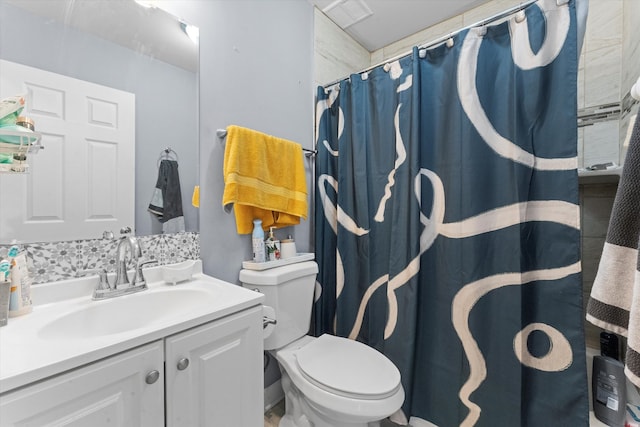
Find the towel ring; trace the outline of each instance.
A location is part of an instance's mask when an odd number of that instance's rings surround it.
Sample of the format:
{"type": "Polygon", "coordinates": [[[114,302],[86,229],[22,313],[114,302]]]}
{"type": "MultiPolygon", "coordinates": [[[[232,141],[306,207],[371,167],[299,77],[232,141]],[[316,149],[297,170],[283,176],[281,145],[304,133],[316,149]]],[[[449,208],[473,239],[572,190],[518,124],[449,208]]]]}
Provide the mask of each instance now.
{"type": "Polygon", "coordinates": [[[178,156],[176,152],[171,148],[170,147],[166,147],[160,154],[157,163],[158,168],[162,160],[173,160],[178,161],[178,156]]]}

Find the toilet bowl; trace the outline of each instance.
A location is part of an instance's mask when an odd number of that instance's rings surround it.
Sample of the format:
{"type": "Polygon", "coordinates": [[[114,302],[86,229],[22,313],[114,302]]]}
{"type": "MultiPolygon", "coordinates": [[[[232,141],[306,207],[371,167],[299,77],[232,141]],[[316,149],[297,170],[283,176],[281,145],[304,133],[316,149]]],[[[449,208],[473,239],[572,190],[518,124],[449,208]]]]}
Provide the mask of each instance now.
{"type": "Polygon", "coordinates": [[[281,427],[310,425],[318,427],[355,426],[378,426],[380,421],[398,410],[404,401],[404,392],[400,382],[400,372],[385,356],[362,343],[329,335],[323,335],[317,338],[306,336],[283,348],[272,352],[281,367],[283,387],[285,394],[287,412],[280,423],[281,427]]]}
{"type": "Polygon", "coordinates": [[[317,265],[313,262],[303,262],[261,271],[241,270],[239,279],[244,286],[265,294],[265,311],[268,325],[265,329],[265,347],[278,361],[282,376],[282,385],[285,396],[285,414],[279,423],[280,427],[378,427],[381,421],[397,411],[405,400],[399,371],[391,361],[378,351],[359,342],[326,334],[317,338],[306,335],[309,325],[317,265]]]}

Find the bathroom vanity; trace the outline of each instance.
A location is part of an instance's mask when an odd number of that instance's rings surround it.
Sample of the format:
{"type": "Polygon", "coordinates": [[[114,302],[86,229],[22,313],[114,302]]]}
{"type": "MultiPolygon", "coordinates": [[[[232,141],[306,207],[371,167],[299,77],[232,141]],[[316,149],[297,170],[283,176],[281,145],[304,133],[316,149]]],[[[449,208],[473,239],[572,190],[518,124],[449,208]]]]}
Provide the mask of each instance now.
{"type": "Polygon", "coordinates": [[[199,262],[192,280],[171,287],[160,280],[160,266],[145,271],[149,290],[104,301],[91,301],[91,294],[96,278],[79,279],[36,286],[33,290],[34,310],[31,314],[10,320],[8,325],[0,329],[0,426],[25,425],[157,426],[226,425],[262,425],[263,380],[262,295],[202,274],[199,262]]]}

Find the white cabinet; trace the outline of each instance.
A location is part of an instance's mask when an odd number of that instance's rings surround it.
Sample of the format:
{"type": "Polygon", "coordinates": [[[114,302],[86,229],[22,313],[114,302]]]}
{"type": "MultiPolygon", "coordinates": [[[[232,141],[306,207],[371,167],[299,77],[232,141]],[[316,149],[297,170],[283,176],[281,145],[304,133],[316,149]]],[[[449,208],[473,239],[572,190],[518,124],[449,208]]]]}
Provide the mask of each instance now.
{"type": "Polygon", "coordinates": [[[262,309],[257,306],[172,335],[25,387],[0,395],[0,427],[18,426],[25,427],[58,426],[103,427],[195,427],[262,426],[263,372],[262,309]]]}
{"type": "Polygon", "coordinates": [[[113,427],[123,426],[158,427],[164,426],[163,371],[163,354],[162,341],[157,341],[152,343],[23,388],[0,397],[0,426],[40,427],[42,426],[113,427]],[[144,378],[152,371],[158,371],[158,380],[148,385],[144,378]]]}
{"type": "Polygon", "coordinates": [[[261,426],[263,422],[263,365],[262,314],[261,308],[256,308],[168,337],[165,341],[167,421],[167,427],[210,426],[261,426]]]}

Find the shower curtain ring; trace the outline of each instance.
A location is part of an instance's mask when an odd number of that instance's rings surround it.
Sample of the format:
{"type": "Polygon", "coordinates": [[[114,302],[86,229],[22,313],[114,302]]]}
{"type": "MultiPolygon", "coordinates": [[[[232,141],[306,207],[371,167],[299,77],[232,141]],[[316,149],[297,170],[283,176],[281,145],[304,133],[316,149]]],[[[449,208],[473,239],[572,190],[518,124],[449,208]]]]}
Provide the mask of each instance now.
{"type": "Polygon", "coordinates": [[[450,36],[446,41],[446,45],[448,48],[452,48],[454,45],[454,40],[452,36],[450,36]]]}

